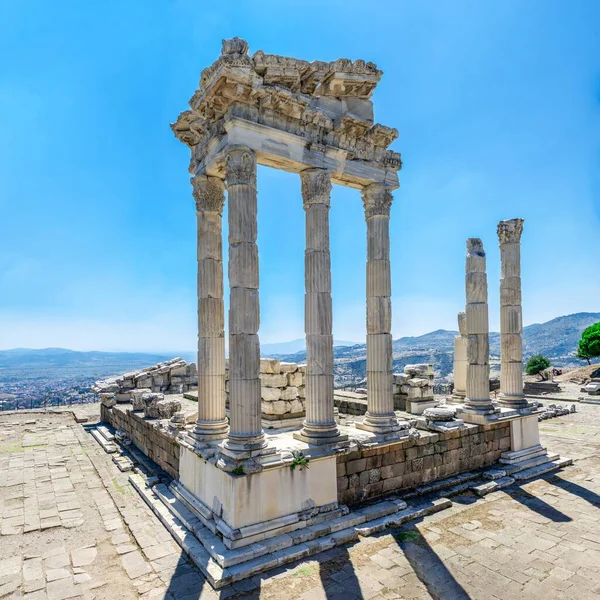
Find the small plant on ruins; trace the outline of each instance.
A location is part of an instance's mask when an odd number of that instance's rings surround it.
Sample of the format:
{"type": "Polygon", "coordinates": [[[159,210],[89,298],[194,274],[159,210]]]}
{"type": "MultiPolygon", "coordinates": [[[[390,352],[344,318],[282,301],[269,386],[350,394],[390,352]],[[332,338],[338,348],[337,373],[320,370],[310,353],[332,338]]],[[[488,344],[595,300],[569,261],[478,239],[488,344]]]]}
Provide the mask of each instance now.
{"type": "Polygon", "coordinates": [[[234,475],[240,476],[245,474],[244,466],[241,464],[240,464],[234,468],[231,472],[234,475]]]}
{"type": "Polygon", "coordinates": [[[549,359],[540,354],[531,357],[528,361],[526,367],[526,374],[533,375],[540,374],[551,366],[551,363],[549,359]]]}
{"type": "Polygon", "coordinates": [[[581,341],[579,341],[576,356],[581,359],[586,360],[589,366],[592,358],[600,357],[600,322],[599,322],[585,329],[582,333],[581,341]]]}
{"type": "Polygon", "coordinates": [[[290,465],[291,470],[294,471],[298,467],[300,471],[304,468],[308,468],[309,458],[304,455],[302,451],[293,451],[292,453],[293,459],[290,465]]]}

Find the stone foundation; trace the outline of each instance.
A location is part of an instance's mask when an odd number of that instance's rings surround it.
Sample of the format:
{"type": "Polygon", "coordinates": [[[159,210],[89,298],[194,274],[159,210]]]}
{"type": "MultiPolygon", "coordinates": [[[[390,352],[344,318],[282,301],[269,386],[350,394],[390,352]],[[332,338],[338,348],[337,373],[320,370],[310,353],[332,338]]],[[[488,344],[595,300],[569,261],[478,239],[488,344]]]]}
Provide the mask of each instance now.
{"type": "Polygon", "coordinates": [[[175,479],[179,478],[179,469],[180,449],[179,444],[160,427],[165,421],[144,418],[143,413],[134,411],[131,405],[123,404],[109,408],[101,404],[101,420],[108,423],[116,430],[122,430],[137,448],[145,455],[157,464],[175,479]]]}
{"type": "Polygon", "coordinates": [[[502,453],[511,450],[510,422],[488,425],[467,425],[461,429],[444,433],[430,433],[421,431],[419,438],[387,443],[373,448],[365,448],[338,455],[337,465],[338,503],[354,504],[401,490],[405,490],[440,479],[489,465],[498,461],[502,453]]]}

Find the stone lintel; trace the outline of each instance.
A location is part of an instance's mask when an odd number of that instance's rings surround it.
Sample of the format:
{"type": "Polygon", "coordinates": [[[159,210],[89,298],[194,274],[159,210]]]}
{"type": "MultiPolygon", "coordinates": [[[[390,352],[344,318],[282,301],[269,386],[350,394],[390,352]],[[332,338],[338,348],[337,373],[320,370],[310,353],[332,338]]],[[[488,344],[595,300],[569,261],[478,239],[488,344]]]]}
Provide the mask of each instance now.
{"type": "Polygon", "coordinates": [[[294,173],[298,173],[309,168],[327,169],[331,174],[332,183],[363,190],[365,186],[376,182],[384,184],[390,191],[399,188],[398,175],[394,169],[382,168],[369,161],[357,160],[347,160],[347,152],[333,147],[326,147],[319,150],[311,150],[309,141],[302,137],[267,126],[235,117],[230,117],[225,123],[226,135],[220,138],[214,138],[208,146],[206,156],[198,165],[196,172],[225,179],[225,157],[228,146],[235,145],[245,146],[255,151],[258,164],[294,173]]]}

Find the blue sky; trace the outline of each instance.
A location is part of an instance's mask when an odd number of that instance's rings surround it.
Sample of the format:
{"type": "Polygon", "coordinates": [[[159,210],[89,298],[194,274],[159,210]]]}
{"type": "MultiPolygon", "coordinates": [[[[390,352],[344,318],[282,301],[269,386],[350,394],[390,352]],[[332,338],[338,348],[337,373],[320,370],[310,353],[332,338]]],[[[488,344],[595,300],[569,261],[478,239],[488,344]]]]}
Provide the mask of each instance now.
{"type": "MultiPolygon", "coordinates": [[[[398,128],[400,135],[393,146],[405,160],[391,218],[394,337],[418,335],[437,328],[456,329],[456,314],[464,304],[464,258],[466,237],[481,237],[488,252],[491,328],[498,329],[499,254],[495,230],[498,219],[525,217],[523,252],[524,324],[544,321],[562,314],[600,310],[600,110],[600,4],[594,0],[412,1],[264,0],[217,3],[194,0],[41,1],[2,0],[0,10],[0,348],[61,346],[77,349],[192,351],[196,338],[195,217],[187,171],[189,152],[168,129],[197,87],[201,70],[219,56],[222,38],[241,36],[256,50],[310,60],[363,59],[375,62],[385,73],[374,95],[376,121],[398,128]]],[[[259,234],[261,281],[261,341],[272,342],[303,337],[304,219],[297,175],[259,168],[259,234]]],[[[334,186],[331,211],[334,324],[335,338],[360,341],[364,338],[365,226],[359,191],[334,186]]]]}

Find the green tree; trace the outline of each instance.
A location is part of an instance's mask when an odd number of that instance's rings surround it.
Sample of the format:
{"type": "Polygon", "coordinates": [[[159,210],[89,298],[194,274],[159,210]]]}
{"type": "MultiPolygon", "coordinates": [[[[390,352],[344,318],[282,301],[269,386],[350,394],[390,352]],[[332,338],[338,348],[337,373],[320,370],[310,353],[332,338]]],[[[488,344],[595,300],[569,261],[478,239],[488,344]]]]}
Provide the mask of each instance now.
{"type": "Polygon", "coordinates": [[[543,371],[551,366],[551,363],[549,359],[540,354],[531,357],[528,361],[526,367],[526,373],[530,375],[534,375],[539,374],[543,371]]]}
{"type": "Polygon", "coordinates": [[[600,357],[600,322],[599,322],[587,328],[583,331],[581,339],[578,344],[577,357],[587,361],[591,365],[591,358],[600,357]]]}

